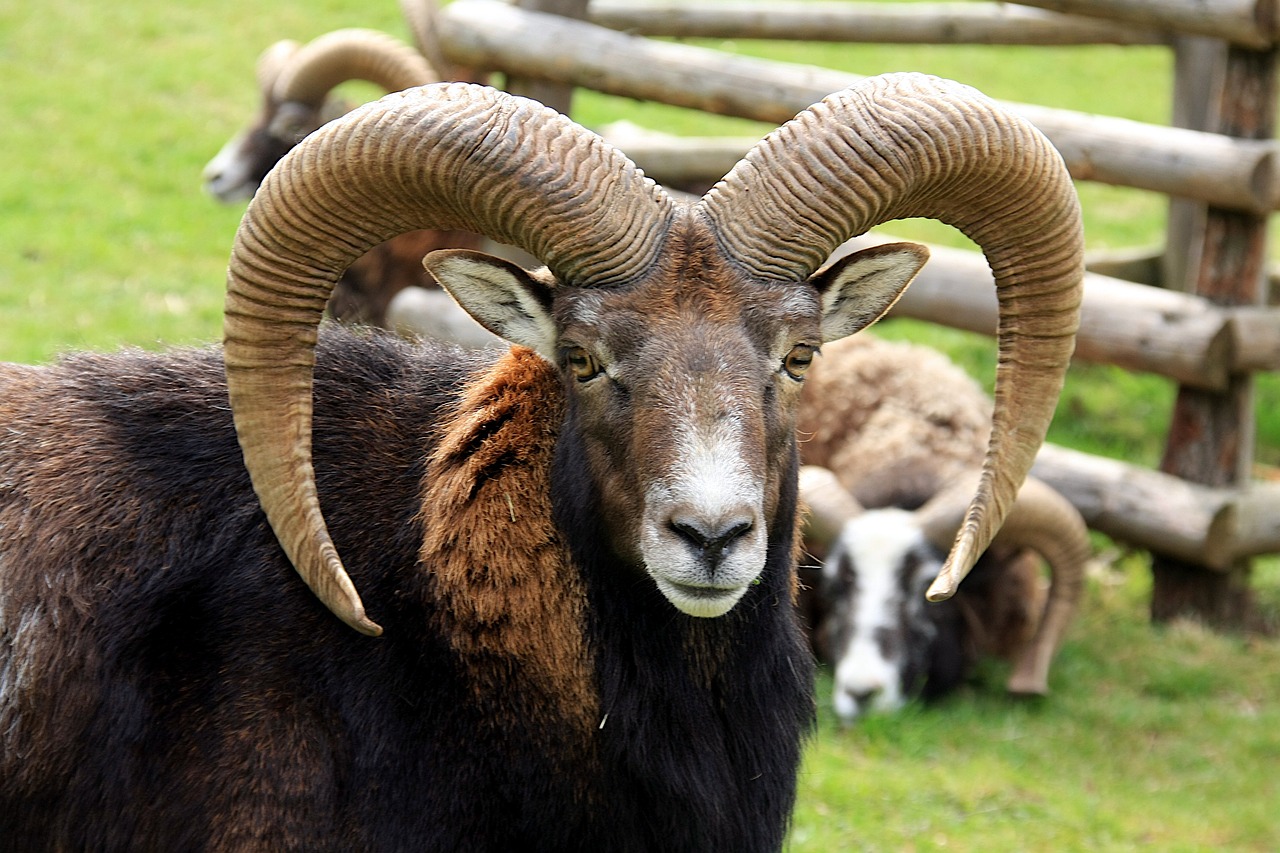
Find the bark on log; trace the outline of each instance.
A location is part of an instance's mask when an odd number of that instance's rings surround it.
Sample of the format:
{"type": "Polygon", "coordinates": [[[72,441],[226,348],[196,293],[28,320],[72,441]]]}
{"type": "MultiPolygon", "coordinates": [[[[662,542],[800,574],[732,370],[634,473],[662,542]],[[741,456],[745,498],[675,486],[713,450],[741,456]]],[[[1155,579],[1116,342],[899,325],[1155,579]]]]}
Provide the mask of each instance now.
{"type": "Polygon", "coordinates": [[[1222,39],[1243,47],[1263,50],[1276,42],[1276,9],[1274,0],[1184,0],[1018,0],[1022,4],[1059,12],[1093,16],[1190,35],[1204,35],[1222,39]]]}
{"type": "Polygon", "coordinates": [[[984,44],[1053,46],[1091,44],[1139,45],[1168,44],[1168,37],[1156,31],[1105,20],[1056,13],[997,2],[950,2],[913,4],[826,2],[736,2],[692,3],[673,0],[593,0],[587,16],[591,23],[642,36],[763,39],[908,44],[984,44]]]}
{"type": "Polygon", "coordinates": [[[1219,488],[1197,485],[1166,474],[1046,443],[1039,453],[1031,473],[1059,491],[1080,511],[1090,528],[1127,543],[1220,572],[1228,572],[1239,559],[1280,550],[1280,515],[1275,511],[1280,502],[1280,484],[1257,484],[1241,488],[1219,488]]]}
{"type": "Polygon", "coordinates": [[[653,131],[623,122],[619,122],[596,129],[600,135],[621,150],[649,176],[659,183],[679,187],[698,184],[714,183],[725,175],[751,147],[759,141],[760,137],[680,137],[653,131]]]}
{"type": "MultiPolygon", "coordinates": [[[[589,24],[519,10],[493,0],[463,0],[445,8],[440,18],[446,50],[454,62],[595,89],[603,92],[780,124],[826,95],[865,78],[832,70],[726,54],[720,51],[629,36],[589,24]]],[[[1143,124],[1138,122],[1029,105],[1005,103],[1038,126],[1061,151],[1074,177],[1196,198],[1226,208],[1265,214],[1280,204],[1280,169],[1276,169],[1277,147],[1267,142],[1238,141],[1226,136],[1143,124]]]]}
{"type": "MultiPolygon", "coordinates": [[[[1268,324],[1280,324],[1280,312],[1259,309],[1242,318],[1234,312],[1219,308],[1198,297],[1144,286],[1087,272],[1075,357],[1169,377],[1184,384],[1208,389],[1227,388],[1242,353],[1260,369],[1280,367],[1280,331],[1264,330],[1268,324]],[[1259,339],[1241,347],[1241,338],[1256,333],[1259,339]]],[[[984,257],[975,252],[931,246],[931,259],[892,310],[889,316],[905,316],[993,336],[997,314],[994,283],[984,257]]],[[[850,240],[836,251],[835,256],[896,238],[877,233],[850,240]]]]}
{"type": "Polygon", "coordinates": [[[1162,247],[1137,247],[1122,249],[1110,249],[1090,250],[1086,251],[1085,264],[1088,271],[1113,278],[1154,287],[1162,286],[1164,279],[1162,266],[1167,255],[1166,248],[1162,247]]]}
{"type": "Polygon", "coordinates": [[[1231,326],[1233,355],[1232,362],[1236,372],[1245,373],[1280,370],[1280,310],[1275,307],[1245,306],[1233,309],[1231,326]]]}
{"type": "MultiPolygon", "coordinates": [[[[1227,388],[1219,392],[1180,386],[1160,470],[1187,480],[1213,486],[1227,486],[1247,482],[1252,464],[1255,428],[1252,378],[1246,374],[1233,375],[1227,388]]],[[[1207,213],[1203,251],[1196,277],[1196,294],[1222,306],[1259,306],[1262,300],[1266,258],[1267,217],[1211,207],[1207,213]]],[[[1231,567],[1231,577],[1226,582],[1198,577],[1193,563],[1162,555],[1153,561],[1152,617],[1159,621],[1190,615],[1219,627],[1240,629],[1249,621],[1252,604],[1248,579],[1250,568],[1245,560],[1231,567]]],[[[1221,131],[1235,136],[1255,138],[1271,137],[1276,115],[1277,51],[1256,52],[1234,47],[1228,52],[1220,113],[1221,131]]]]}

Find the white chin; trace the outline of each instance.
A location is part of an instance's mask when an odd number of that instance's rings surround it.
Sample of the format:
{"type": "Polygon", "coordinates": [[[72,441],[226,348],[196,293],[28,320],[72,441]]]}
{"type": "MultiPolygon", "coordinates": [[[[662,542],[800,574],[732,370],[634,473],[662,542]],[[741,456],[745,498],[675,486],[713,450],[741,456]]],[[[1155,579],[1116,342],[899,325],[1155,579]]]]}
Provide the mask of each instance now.
{"type": "Polygon", "coordinates": [[[233,187],[223,189],[210,186],[206,190],[222,204],[233,204],[250,200],[255,196],[256,187],[239,184],[233,187]]]}
{"type": "Polygon", "coordinates": [[[836,694],[833,698],[833,704],[837,717],[846,725],[855,722],[861,715],[864,710],[861,703],[837,689],[836,694]]]}
{"type": "Polygon", "coordinates": [[[677,609],[690,616],[702,618],[713,618],[721,616],[730,611],[746,592],[747,586],[724,589],[719,588],[697,587],[674,583],[664,578],[654,577],[658,587],[663,594],[677,609]]]}

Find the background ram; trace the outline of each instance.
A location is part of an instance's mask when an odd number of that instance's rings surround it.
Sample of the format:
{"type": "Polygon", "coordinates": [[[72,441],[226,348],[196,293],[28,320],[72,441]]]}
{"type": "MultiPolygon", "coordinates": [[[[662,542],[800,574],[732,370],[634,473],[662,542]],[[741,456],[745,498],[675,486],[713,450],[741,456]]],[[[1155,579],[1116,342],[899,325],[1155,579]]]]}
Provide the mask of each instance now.
{"type": "MultiPolygon", "coordinates": [[[[322,35],[303,45],[287,39],[266,47],[255,66],[260,100],[255,121],[228,140],[203,170],[205,187],[217,200],[229,204],[244,202],[251,198],[265,174],[303,137],[355,106],[332,93],[341,83],[364,80],[388,92],[439,82],[442,78],[415,49],[386,34],[368,29],[343,29],[322,35]]],[[[402,234],[375,247],[352,264],[339,280],[329,304],[330,315],[341,321],[397,328],[474,346],[493,344],[496,338],[476,324],[439,291],[434,278],[422,267],[421,258],[439,248],[480,248],[485,242],[481,236],[463,231],[418,230],[402,234]],[[400,299],[400,308],[391,307],[400,299]]]]}

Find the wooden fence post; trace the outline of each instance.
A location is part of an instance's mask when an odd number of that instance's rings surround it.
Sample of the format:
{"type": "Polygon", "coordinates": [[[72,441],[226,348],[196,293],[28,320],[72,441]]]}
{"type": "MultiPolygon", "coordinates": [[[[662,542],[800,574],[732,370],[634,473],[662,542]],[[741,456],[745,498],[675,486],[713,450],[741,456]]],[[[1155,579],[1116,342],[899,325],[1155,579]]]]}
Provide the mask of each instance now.
{"type": "MultiPolygon", "coordinates": [[[[1219,126],[1220,99],[1227,47],[1221,40],[1202,36],[1179,36],[1173,40],[1174,68],[1172,126],[1191,130],[1210,131],[1219,126]]],[[[1168,205],[1168,219],[1159,285],[1172,290],[1194,292],[1196,283],[1195,276],[1199,271],[1207,208],[1203,202],[1171,196],[1168,205]]]]}
{"type": "MultiPolygon", "coordinates": [[[[1193,482],[1219,487],[1246,483],[1252,464],[1253,432],[1253,381],[1247,373],[1233,376],[1225,392],[1209,392],[1180,386],[1160,470],[1193,482]]],[[[1210,207],[1206,213],[1202,248],[1194,280],[1196,293],[1220,305],[1256,305],[1262,301],[1266,256],[1266,216],[1210,207]]],[[[1244,628],[1251,615],[1250,561],[1240,559],[1223,573],[1158,554],[1153,559],[1154,584],[1151,608],[1153,620],[1164,621],[1187,615],[1219,628],[1244,628]]],[[[1244,138],[1260,139],[1272,136],[1276,109],[1276,48],[1259,52],[1232,46],[1227,55],[1217,131],[1244,138]]]]}

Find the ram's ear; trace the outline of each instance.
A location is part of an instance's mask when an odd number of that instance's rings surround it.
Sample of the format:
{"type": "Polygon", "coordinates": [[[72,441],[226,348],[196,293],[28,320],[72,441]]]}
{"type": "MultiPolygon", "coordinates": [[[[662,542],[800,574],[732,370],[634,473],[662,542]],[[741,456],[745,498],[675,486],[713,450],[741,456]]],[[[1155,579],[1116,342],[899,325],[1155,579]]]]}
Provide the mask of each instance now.
{"type": "Polygon", "coordinates": [[[424,258],[423,265],[440,284],[479,324],[507,341],[530,348],[549,360],[555,361],[555,326],[550,312],[551,282],[541,280],[515,264],[483,253],[468,250],[450,249],[432,252],[424,258]]]}
{"type": "Polygon", "coordinates": [[[809,282],[819,290],[822,302],[821,334],[824,343],[850,335],[870,325],[887,312],[927,261],[929,253],[926,247],[911,243],[893,243],[872,247],[847,256],[810,278],[809,282]]]}

